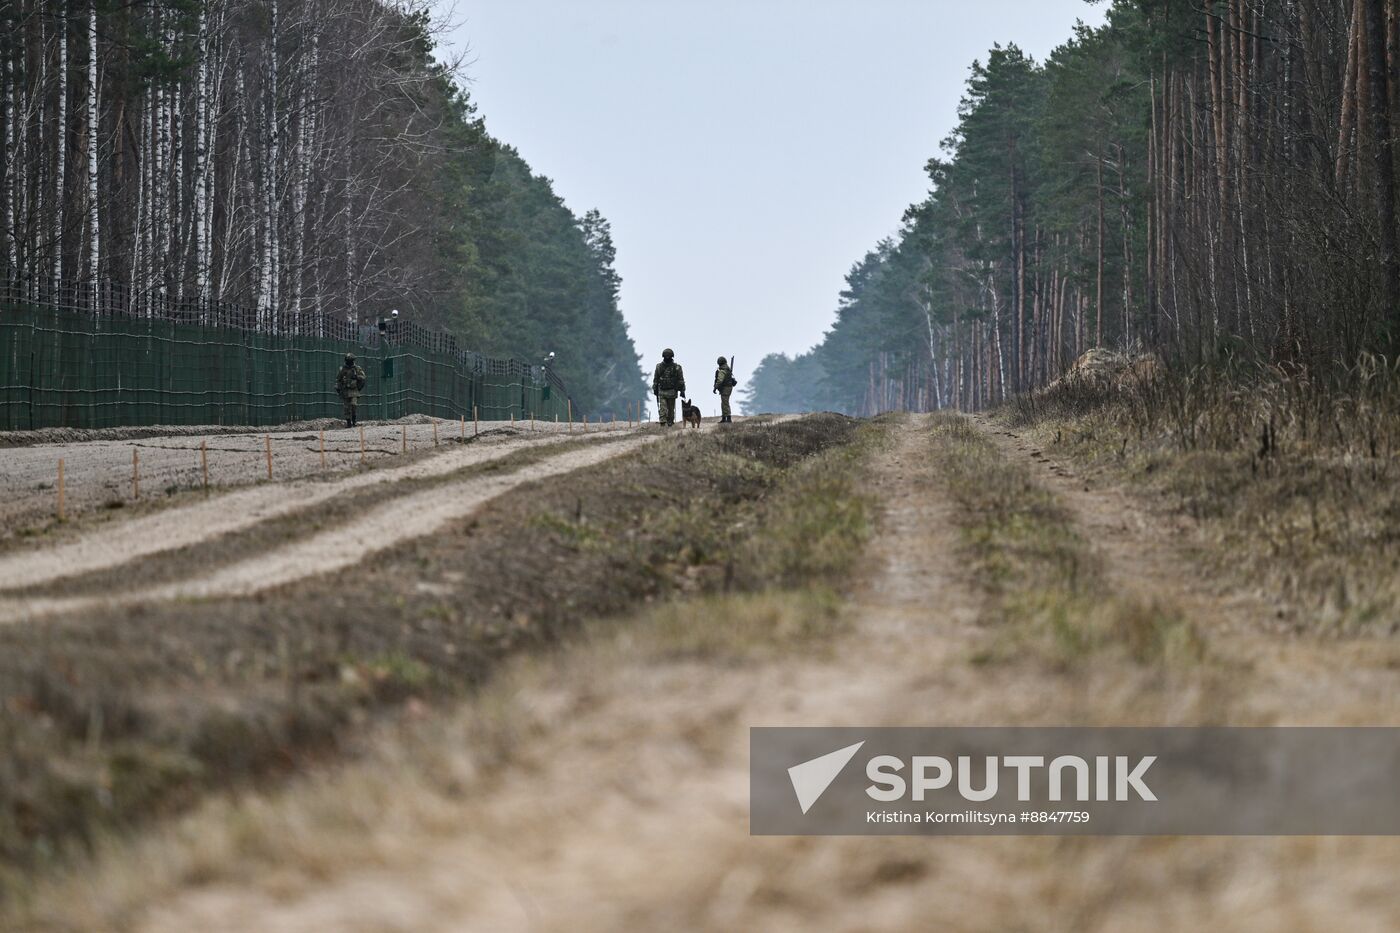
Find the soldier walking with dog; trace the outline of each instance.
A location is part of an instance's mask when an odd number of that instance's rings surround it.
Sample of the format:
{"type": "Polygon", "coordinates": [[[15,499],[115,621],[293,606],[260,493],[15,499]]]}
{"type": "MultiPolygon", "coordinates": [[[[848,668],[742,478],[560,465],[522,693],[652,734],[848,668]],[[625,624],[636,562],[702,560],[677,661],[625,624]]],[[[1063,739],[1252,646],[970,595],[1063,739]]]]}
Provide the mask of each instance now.
{"type": "Polygon", "coordinates": [[[338,372],[336,382],[336,390],[343,403],[343,413],[349,427],[353,427],[357,422],[357,408],[358,398],[366,383],[366,373],[356,362],[356,357],[351,353],[346,353],[344,360],[344,364],[338,372]]]}
{"type": "Polygon", "coordinates": [[[676,399],[685,393],[685,381],[682,366],[674,361],[674,350],[667,348],[662,352],[663,360],[655,367],[652,385],[653,393],[657,400],[659,421],[664,426],[674,426],[676,399]]]}
{"type": "Polygon", "coordinates": [[[732,423],[730,403],[730,396],[734,387],[737,383],[732,374],[732,361],[720,356],[717,361],[717,368],[714,379],[714,392],[720,395],[721,403],[721,416],[720,423],[732,423]]]}

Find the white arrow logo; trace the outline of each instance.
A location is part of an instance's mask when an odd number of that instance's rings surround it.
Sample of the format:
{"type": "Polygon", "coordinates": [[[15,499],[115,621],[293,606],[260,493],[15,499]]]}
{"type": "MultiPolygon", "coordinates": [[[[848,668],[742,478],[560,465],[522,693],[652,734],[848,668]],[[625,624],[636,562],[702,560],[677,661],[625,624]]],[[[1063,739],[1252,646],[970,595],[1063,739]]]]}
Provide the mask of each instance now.
{"type": "Polygon", "coordinates": [[[863,741],[788,768],[788,772],[803,814],[807,813],[863,745],[863,741]]]}

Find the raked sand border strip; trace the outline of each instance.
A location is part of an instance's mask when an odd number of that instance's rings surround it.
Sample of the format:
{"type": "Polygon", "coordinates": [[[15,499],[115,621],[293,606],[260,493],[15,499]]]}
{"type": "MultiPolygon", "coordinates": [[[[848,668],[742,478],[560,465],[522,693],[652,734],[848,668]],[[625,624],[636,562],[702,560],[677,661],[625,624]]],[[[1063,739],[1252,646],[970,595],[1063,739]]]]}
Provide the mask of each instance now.
{"type": "Polygon", "coordinates": [[[0,600],[0,623],[21,622],[59,613],[156,601],[244,596],[347,567],[407,540],[431,534],[451,522],[465,517],[490,500],[523,484],[568,473],[618,457],[662,438],[661,434],[614,443],[571,450],[505,475],[474,476],[380,504],[353,521],[222,568],[207,575],[149,589],[103,597],[40,598],[0,600]]]}
{"type": "MultiPolygon", "coordinates": [[[[53,547],[17,552],[0,557],[0,592],[44,584],[52,581],[116,567],[158,553],[184,548],[302,510],[340,495],[378,485],[445,475],[460,469],[500,459],[539,442],[532,439],[485,447],[458,447],[404,466],[353,474],[334,481],[297,480],[287,483],[241,488],[197,502],[99,528],[77,540],[53,547]]],[[[572,436],[571,440],[616,438],[601,434],[572,436]]],[[[548,441],[560,441],[564,438],[549,436],[548,441]]]]}

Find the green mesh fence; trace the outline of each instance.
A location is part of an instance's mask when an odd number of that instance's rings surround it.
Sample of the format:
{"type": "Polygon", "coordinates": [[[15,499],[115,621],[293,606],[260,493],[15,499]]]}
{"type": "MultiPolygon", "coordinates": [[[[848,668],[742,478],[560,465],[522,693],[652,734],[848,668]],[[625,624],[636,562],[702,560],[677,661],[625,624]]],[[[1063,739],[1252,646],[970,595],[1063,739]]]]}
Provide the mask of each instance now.
{"type": "Polygon", "coordinates": [[[567,396],[558,380],[534,367],[459,350],[448,336],[397,325],[380,335],[373,329],[339,325],[340,337],[304,333],[271,332],[227,325],[238,317],[203,305],[180,314],[112,314],[49,305],[0,286],[0,431],[56,427],[92,428],[121,426],[213,424],[261,426],[342,415],[334,380],[346,352],[355,352],[368,378],[358,407],[361,417],[390,419],[416,413],[450,419],[479,417],[487,420],[567,418],[567,396]]]}

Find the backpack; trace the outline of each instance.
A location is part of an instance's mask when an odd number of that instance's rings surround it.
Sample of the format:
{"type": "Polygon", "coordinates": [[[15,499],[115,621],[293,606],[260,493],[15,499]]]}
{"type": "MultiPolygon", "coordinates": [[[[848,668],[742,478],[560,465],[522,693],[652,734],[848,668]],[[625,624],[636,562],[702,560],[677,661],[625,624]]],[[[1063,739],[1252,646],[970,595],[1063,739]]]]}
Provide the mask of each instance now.
{"type": "Polygon", "coordinates": [[[679,377],[680,367],[672,361],[663,361],[659,367],[657,375],[657,387],[662,391],[675,391],[679,389],[680,383],[679,377]]]}

